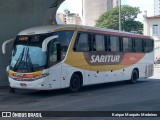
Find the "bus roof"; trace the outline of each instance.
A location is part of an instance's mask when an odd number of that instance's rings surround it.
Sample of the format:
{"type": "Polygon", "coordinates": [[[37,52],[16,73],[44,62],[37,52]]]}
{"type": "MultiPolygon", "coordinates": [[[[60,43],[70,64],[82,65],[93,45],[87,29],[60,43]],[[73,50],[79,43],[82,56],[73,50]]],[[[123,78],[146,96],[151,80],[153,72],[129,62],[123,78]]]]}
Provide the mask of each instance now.
{"type": "Polygon", "coordinates": [[[88,26],[76,25],[50,25],[46,26],[41,26],[30,28],[22,31],[17,35],[27,35],[42,34],[49,33],[53,32],[58,29],[65,28],[75,28],[76,31],[77,27],[80,31],[80,29],[84,29],[89,32],[92,32],[102,34],[108,34],[121,36],[132,37],[147,38],[152,38],[149,36],[147,36],[133,33],[121,31],[109,29],[101,28],[92,27],[88,26]]]}
{"type": "MultiPolygon", "coordinates": [[[[42,34],[49,33],[53,32],[58,29],[62,28],[69,27],[68,25],[46,25],[48,26],[43,26],[33,27],[22,31],[17,35],[27,35],[42,34]]],[[[70,27],[75,27],[76,30],[76,26],[74,25],[70,25],[70,27]]]]}

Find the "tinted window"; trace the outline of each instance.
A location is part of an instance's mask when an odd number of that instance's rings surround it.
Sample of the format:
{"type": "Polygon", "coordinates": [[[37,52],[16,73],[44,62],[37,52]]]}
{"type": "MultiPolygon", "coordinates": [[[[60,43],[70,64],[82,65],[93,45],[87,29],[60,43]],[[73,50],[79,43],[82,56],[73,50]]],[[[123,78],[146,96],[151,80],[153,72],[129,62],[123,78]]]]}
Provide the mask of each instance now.
{"type": "Polygon", "coordinates": [[[123,38],[123,51],[126,52],[132,52],[132,39],[130,38],[123,38]]]}
{"type": "Polygon", "coordinates": [[[53,65],[59,62],[65,58],[66,54],[67,51],[71,40],[73,35],[74,31],[56,31],[58,32],[54,32],[53,35],[58,35],[58,38],[55,39],[49,42],[48,46],[49,52],[48,50],[49,54],[49,66],[53,65]],[[61,53],[61,57],[58,57],[58,53],[61,53]],[[59,43],[60,47],[58,49],[57,46],[59,43]]]}
{"type": "Polygon", "coordinates": [[[79,33],[77,38],[76,41],[74,48],[75,51],[86,52],[84,51],[89,51],[90,49],[91,36],[89,34],[83,33],[79,33]]]}
{"type": "Polygon", "coordinates": [[[95,35],[95,38],[93,42],[93,50],[96,51],[105,51],[105,47],[104,36],[102,35],[95,35]]]}
{"type": "Polygon", "coordinates": [[[58,37],[56,41],[57,43],[58,41],[61,45],[61,48],[62,52],[67,52],[68,47],[72,38],[74,32],[72,31],[57,31],[59,32],[55,32],[54,35],[58,35],[58,37]]]}
{"type": "Polygon", "coordinates": [[[50,54],[49,58],[49,62],[56,62],[57,60],[57,49],[56,42],[51,41],[53,42],[50,43],[49,52],[49,56],[50,54]]]}
{"type": "Polygon", "coordinates": [[[48,37],[52,35],[53,34],[42,34],[40,35],[35,35],[23,36],[19,36],[17,37],[13,46],[12,57],[10,68],[10,69],[15,71],[16,72],[32,72],[44,69],[46,66],[47,57],[46,53],[42,52],[42,42],[48,37]]]}
{"type": "Polygon", "coordinates": [[[134,42],[134,52],[142,52],[143,48],[142,50],[143,47],[142,46],[142,39],[135,39],[134,42]]]}
{"type": "Polygon", "coordinates": [[[153,51],[153,45],[154,47],[153,40],[145,40],[144,43],[144,52],[149,52],[153,51]]]}
{"type": "Polygon", "coordinates": [[[119,41],[118,37],[112,36],[110,36],[109,45],[109,51],[114,52],[118,52],[119,50],[119,41]]]}

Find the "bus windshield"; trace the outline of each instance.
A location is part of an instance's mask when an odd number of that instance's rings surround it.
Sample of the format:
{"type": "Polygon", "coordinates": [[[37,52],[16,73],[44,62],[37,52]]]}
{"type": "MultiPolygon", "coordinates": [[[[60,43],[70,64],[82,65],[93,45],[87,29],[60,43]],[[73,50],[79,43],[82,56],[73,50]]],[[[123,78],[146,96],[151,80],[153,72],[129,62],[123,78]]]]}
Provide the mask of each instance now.
{"type": "Polygon", "coordinates": [[[47,56],[45,52],[42,52],[42,42],[48,37],[52,35],[50,34],[42,34],[44,35],[40,35],[22,36],[18,36],[15,41],[12,52],[12,57],[10,67],[10,69],[16,72],[32,72],[44,69],[46,66],[47,60],[47,56]]]}
{"type": "Polygon", "coordinates": [[[72,38],[74,32],[73,31],[69,31],[65,30],[63,31],[58,31],[53,33],[34,35],[22,36],[22,35],[17,37],[13,46],[11,63],[10,65],[10,69],[16,72],[26,73],[33,72],[45,69],[49,66],[56,64],[65,58],[67,50],[68,50],[69,44],[72,38]],[[47,47],[48,49],[47,54],[46,52],[42,52],[42,44],[45,39],[56,34],[59,37],[54,40],[50,41],[47,47]],[[61,47],[58,50],[59,52],[60,50],[61,56],[62,56],[60,60],[56,58],[58,58],[57,53],[57,43],[59,43],[61,47]]]}

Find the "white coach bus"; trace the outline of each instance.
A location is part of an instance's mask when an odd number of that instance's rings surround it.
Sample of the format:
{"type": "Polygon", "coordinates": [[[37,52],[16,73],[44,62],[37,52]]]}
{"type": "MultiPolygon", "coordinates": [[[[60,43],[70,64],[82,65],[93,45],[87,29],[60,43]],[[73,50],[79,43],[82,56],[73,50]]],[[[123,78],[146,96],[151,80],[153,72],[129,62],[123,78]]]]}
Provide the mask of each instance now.
{"type": "Polygon", "coordinates": [[[70,88],[70,90],[74,92],[79,91],[81,87],[87,85],[103,83],[119,81],[128,80],[132,83],[136,83],[139,78],[146,78],[152,76],[153,74],[154,52],[153,54],[154,43],[151,37],[130,33],[106,29],[102,29],[84,26],[68,25],[59,25],[55,26],[44,26],[32,28],[20,32],[16,38],[7,41],[2,45],[2,50],[5,55],[6,49],[6,45],[11,42],[14,42],[13,47],[12,53],[11,62],[8,68],[8,74],[10,86],[12,88],[29,89],[44,90],[48,90],[66,88],[70,88]]]}

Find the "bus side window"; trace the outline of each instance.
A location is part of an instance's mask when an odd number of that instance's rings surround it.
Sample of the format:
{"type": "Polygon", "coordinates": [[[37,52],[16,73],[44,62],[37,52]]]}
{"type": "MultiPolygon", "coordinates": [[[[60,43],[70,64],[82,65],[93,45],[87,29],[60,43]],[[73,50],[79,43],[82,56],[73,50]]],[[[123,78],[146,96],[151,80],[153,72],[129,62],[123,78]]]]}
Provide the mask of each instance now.
{"type": "Polygon", "coordinates": [[[60,52],[61,50],[62,55],[61,53],[61,58],[64,59],[66,55],[66,53],[69,47],[70,42],[73,36],[74,31],[70,30],[63,30],[65,31],[60,31],[54,32],[54,35],[58,35],[57,41],[60,43],[61,47],[60,52]]]}
{"type": "Polygon", "coordinates": [[[86,52],[90,50],[90,48],[91,36],[85,33],[79,33],[77,37],[76,42],[74,46],[74,50],[80,52],[86,52]]]}
{"type": "Polygon", "coordinates": [[[133,52],[133,39],[131,38],[129,38],[128,47],[128,52],[133,52]]]}
{"type": "Polygon", "coordinates": [[[105,36],[101,35],[96,34],[94,37],[93,42],[93,51],[105,51],[105,44],[104,37],[105,36]]]}
{"type": "Polygon", "coordinates": [[[128,42],[129,42],[128,38],[123,38],[123,52],[128,52],[128,42]]]}
{"type": "Polygon", "coordinates": [[[144,52],[152,52],[154,48],[154,44],[153,40],[149,39],[145,39],[147,40],[144,40],[145,45],[144,48],[144,52]]]}
{"type": "Polygon", "coordinates": [[[119,40],[118,37],[114,36],[110,36],[110,48],[108,49],[111,49],[111,52],[119,52],[119,46],[120,48],[119,44],[119,40]]]}
{"type": "Polygon", "coordinates": [[[142,52],[142,39],[139,39],[135,38],[134,43],[134,48],[135,52],[139,53],[142,52]]]}
{"type": "Polygon", "coordinates": [[[133,39],[129,38],[124,37],[123,40],[123,52],[132,52],[132,40],[133,39]]]}

